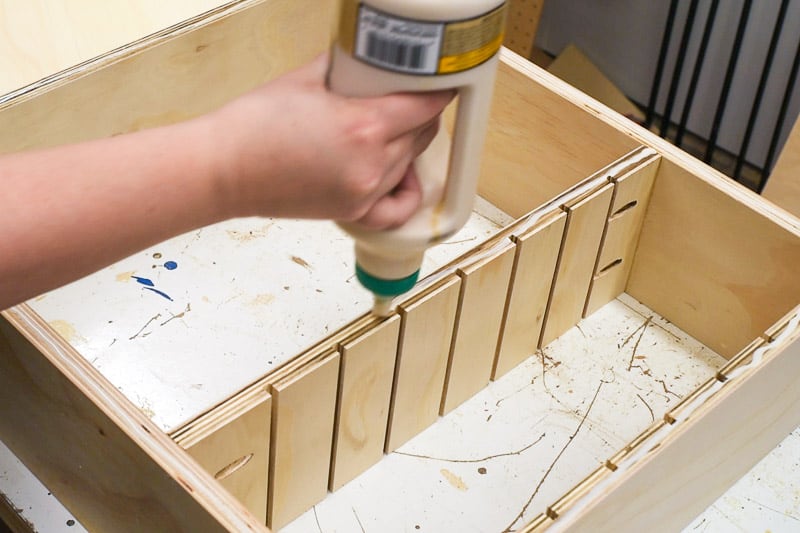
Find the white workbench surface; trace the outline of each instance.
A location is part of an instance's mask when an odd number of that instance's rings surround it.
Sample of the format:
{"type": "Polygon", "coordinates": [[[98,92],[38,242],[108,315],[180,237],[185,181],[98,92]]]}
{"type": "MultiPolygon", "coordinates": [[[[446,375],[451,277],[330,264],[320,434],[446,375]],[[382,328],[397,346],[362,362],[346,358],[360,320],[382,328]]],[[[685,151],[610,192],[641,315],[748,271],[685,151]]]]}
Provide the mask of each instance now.
{"type": "MultiPolygon", "coordinates": [[[[347,240],[325,237],[312,222],[300,243],[288,233],[280,251],[248,246],[268,234],[282,234],[282,222],[250,219],[184,236],[136,255],[99,274],[33,302],[34,307],[164,429],[172,429],[217,397],[224,396],[246,379],[254,364],[264,371],[280,357],[314,341],[316,332],[337,327],[368,307],[367,295],[348,279],[351,266],[332,259],[331,250],[338,249],[340,259],[349,256],[347,240]],[[311,302],[315,316],[336,317],[329,324],[295,315],[294,322],[275,321],[275,306],[287,302],[311,302]],[[222,363],[223,379],[209,381],[195,373],[210,354],[222,363]],[[321,274],[337,279],[336,292],[318,293],[314,281],[321,274]],[[202,350],[186,350],[186,339],[203,331],[202,350]],[[274,342],[277,350],[252,350],[260,342],[274,342]],[[308,338],[284,334],[299,330],[299,319],[308,338]],[[224,328],[214,316],[235,316],[224,328]],[[152,288],[138,282],[133,276],[152,281],[152,288]],[[167,261],[175,261],[177,269],[167,269],[167,261]],[[224,341],[235,337],[237,348],[224,341]]],[[[531,359],[300,519],[286,530],[367,531],[388,529],[371,525],[368,511],[356,513],[354,501],[369,508],[371,501],[357,499],[384,471],[402,470],[416,473],[386,488],[404,495],[403,486],[423,485],[444,499],[429,507],[419,494],[410,494],[409,505],[417,511],[414,525],[398,517],[395,530],[437,529],[433,525],[457,511],[442,504],[454,496],[492,494],[483,490],[516,478],[520,488],[515,500],[492,502],[491,518],[503,527],[510,523],[541,478],[541,464],[523,469],[530,452],[566,450],[560,460],[587,466],[617,448],[627,428],[601,431],[608,406],[626,404],[632,421],[650,420],[647,406],[674,398],[654,392],[623,396],[618,392],[633,385],[620,373],[595,364],[594,371],[567,376],[568,362],[560,355],[546,360],[547,378],[543,378],[541,360],[531,359]],[[553,395],[530,416],[528,430],[507,435],[512,409],[546,384],[553,395]],[[489,449],[489,442],[467,441],[459,449],[441,446],[465,440],[453,436],[478,423],[509,438],[491,440],[502,444],[502,449],[489,449]],[[576,441],[567,451],[563,437],[577,431],[576,441]],[[564,417],[560,425],[552,422],[555,415],[564,417]],[[578,445],[578,437],[588,439],[586,445],[578,445]]],[[[220,0],[55,3],[44,0],[17,2],[0,0],[0,95],[221,4],[220,0]]],[[[796,431],[690,526],[686,531],[797,531],[800,527],[800,485],[797,474],[800,458],[800,431],[796,431]]],[[[0,443],[0,490],[38,531],[78,531],[83,529],[0,443]]],[[[558,341],[570,351],[582,345],[581,336],[591,329],[588,322],[558,341]]],[[[489,228],[483,227],[461,244],[470,248],[489,228]]],[[[695,369],[688,364],[678,374],[684,387],[695,369]]],[[[493,526],[473,520],[472,530],[482,531],[493,526]]],[[[437,262],[459,254],[456,243],[437,262]]],[[[678,382],[668,381],[670,393],[678,391],[678,382]]],[[[535,498],[526,517],[535,513],[535,498]]],[[[554,484],[548,500],[560,490],[554,484]]],[[[546,499],[541,489],[536,498],[546,499]]]]}

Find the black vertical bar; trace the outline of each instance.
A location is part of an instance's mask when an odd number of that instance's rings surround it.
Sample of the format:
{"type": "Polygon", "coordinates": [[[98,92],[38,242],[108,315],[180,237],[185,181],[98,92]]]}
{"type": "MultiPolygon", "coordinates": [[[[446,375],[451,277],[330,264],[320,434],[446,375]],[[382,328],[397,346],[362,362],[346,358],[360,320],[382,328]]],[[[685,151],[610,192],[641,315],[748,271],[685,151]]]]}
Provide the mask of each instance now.
{"type": "Polygon", "coordinates": [[[719,4],[719,0],[712,0],[707,17],[706,22],[700,44],[698,50],[692,75],[689,86],[687,90],[687,94],[676,135],[675,144],[680,147],[685,133],[689,115],[693,102],[699,78],[705,58],[705,55],[716,18],[716,14],[719,4]]]}
{"type": "Polygon", "coordinates": [[[671,41],[672,30],[678,5],[678,0],[671,0],[670,6],[666,22],[654,78],[646,114],[645,126],[649,128],[652,124],[660,85],[670,41],[671,41]]]}
{"type": "Polygon", "coordinates": [[[726,106],[732,80],[746,27],[749,19],[749,12],[752,4],[752,0],[745,0],[741,13],[735,38],[720,96],[711,131],[704,159],[705,163],[710,163],[714,152],[721,122],[726,106]]]}
{"type": "Polygon", "coordinates": [[[786,113],[793,94],[800,67],[800,42],[799,40],[795,55],[780,107],[777,121],[770,144],[763,168],[761,177],[756,192],[761,193],[767,181],[772,166],[781,132],[786,117],[786,113]]]}
{"type": "Polygon", "coordinates": [[[782,31],[783,25],[789,2],[788,0],[782,0],[777,17],[774,30],[769,45],[764,65],[762,69],[760,80],[751,109],[747,125],[741,146],[738,154],[734,172],[734,179],[739,180],[754,127],[758,114],[766,84],[768,80],[778,42],[782,31]]]}
{"type": "Polygon", "coordinates": [[[682,74],[683,66],[689,42],[693,28],[699,0],[692,0],[687,15],[685,23],[673,72],[664,113],[663,112],[659,134],[662,137],[666,137],[670,122],[676,96],[682,74]]]}

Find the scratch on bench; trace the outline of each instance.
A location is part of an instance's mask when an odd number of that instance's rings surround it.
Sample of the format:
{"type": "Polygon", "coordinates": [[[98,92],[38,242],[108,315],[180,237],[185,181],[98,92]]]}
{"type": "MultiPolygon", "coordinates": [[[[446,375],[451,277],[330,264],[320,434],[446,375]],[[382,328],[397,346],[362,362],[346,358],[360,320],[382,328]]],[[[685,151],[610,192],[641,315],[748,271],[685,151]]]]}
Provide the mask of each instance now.
{"type": "Polygon", "coordinates": [[[627,370],[629,372],[631,371],[638,347],[647,328],[651,322],[653,317],[652,315],[646,318],[644,323],[627,338],[623,343],[621,347],[626,345],[634,334],[640,330],[641,332],[633,348],[627,370]]]}
{"type": "Polygon", "coordinates": [[[587,409],[574,432],[569,437],[567,441],[551,463],[536,486],[533,492],[521,510],[509,525],[504,529],[502,533],[510,533],[513,526],[522,518],[545,481],[566,450],[573,441],[583,426],[597,398],[602,387],[606,382],[601,380],[587,409]]]}
{"type": "MultiPolygon", "coordinates": [[[[478,463],[501,457],[516,455],[520,455],[543,440],[547,433],[542,433],[536,440],[518,450],[514,451],[491,455],[480,458],[472,459],[459,459],[443,458],[411,453],[395,451],[394,454],[423,459],[457,463],[478,463]]],[[[543,421],[546,417],[542,417],[536,424],[537,425],[543,421]]]]}

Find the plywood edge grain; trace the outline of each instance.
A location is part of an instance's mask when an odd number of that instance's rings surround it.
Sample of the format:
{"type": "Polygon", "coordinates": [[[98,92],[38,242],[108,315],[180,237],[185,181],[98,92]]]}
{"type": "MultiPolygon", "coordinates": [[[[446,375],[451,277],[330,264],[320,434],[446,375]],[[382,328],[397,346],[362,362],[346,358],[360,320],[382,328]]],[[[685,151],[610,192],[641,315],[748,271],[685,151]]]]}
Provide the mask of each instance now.
{"type": "Polygon", "coordinates": [[[2,395],[0,425],[4,442],[22,460],[86,527],[104,530],[125,531],[131,528],[152,530],[167,527],[176,531],[218,530],[263,531],[263,526],[166,435],[162,432],[27,306],[23,304],[2,312],[0,346],[2,395]],[[140,517],[139,525],[130,524],[131,512],[140,517]]]}

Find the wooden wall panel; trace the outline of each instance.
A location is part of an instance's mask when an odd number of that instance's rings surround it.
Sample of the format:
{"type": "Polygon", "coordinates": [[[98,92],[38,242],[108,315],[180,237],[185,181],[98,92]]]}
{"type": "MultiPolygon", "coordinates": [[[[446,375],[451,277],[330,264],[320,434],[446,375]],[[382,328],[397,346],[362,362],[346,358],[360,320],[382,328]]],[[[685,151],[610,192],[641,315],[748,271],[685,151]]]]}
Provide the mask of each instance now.
{"type": "Polygon", "coordinates": [[[461,284],[460,278],[453,276],[428,293],[398,308],[402,318],[389,425],[386,442],[386,453],[391,452],[432,424],[438,417],[461,284]]]}
{"type": "Polygon", "coordinates": [[[186,448],[187,452],[263,523],[266,524],[270,429],[271,421],[271,395],[264,393],[261,397],[254,401],[250,407],[238,415],[230,418],[219,428],[186,448]]]}
{"type": "Polygon", "coordinates": [[[272,386],[273,409],[270,470],[269,474],[268,527],[277,529],[285,525],[323,499],[327,493],[338,382],[340,355],[334,352],[272,386]]]}
{"type": "Polygon", "coordinates": [[[329,489],[334,491],[380,460],[383,455],[401,320],[399,315],[395,315],[370,330],[341,345],[341,365],[339,385],[339,394],[329,489]]]}
{"type": "Polygon", "coordinates": [[[583,316],[589,315],[624,292],[633,263],[634,256],[658,166],[658,159],[654,159],[618,178],[612,179],[615,186],[611,210],[596,269],[583,316]]]}
{"type": "Polygon", "coordinates": [[[699,178],[665,157],[661,162],[644,223],[626,292],[721,355],[732,357],[800,302],[800,277],[796,273],[800,262],[800,242],[793,231],[756,211],[760,204],[746,205],[713,185],[699,178]]]}
{"type": "MultiPolygon", "coordinates": [[[[492,110],[482,158],[479,191],[482,196],[513,217],[520,217],[541,206],[591,175],[629,153],[641,144],[598,120],[595,114],[555,95],[543,85],[532,83],[530,77],[502,61],[499,65],[492,110]],[[569,123],[568,128],[558,126],[569,123]]],[[[539,68],[527,62],[524,67],[539,72],[539,68]]],[[[505,50],[504,57],[512,57],[505,50]]]]}
{"type": "Polygon", "coordinates": [[[800,181],[797,177],[800,173],[800,120],[797,120],[790,133],[770,174],[763,192],[763,196],[796,216],[800,217],[800,181]]]}
{"type": "Polygon", "coordinates": [[[583,311],[595,267],[609,209],[614,185],[608,184],[584,197],[576,200],[563,208],[567,211],[566,233],[558,264],[554,286],[542,333],[541,346],[546,345],[572,327],[582,318],[583,311]]]}
{"type": "Polygon", "coordinates": [[[211,477],[95,369],[24,304],[2,312],[0,319],[0,433],[6,445],[59,499],[88,530],[97,531],[256,531],[265,529],[232,496],[220,490],[211,477]]]}
{"type": "Polygon", "coordinates": [[[3,126],[0,130],[0,153],[109,136],[178,121],[210,111],[263,82],[311,60],[329,46],[331,23],[335,3],[306,0],[248,0],[228,8],[221,8],[217,14],[188,21],[156,38],[127,47],[113,57],[98,60],[65,72],[46,86],[16,97],[8,104],[0,106],[3,126]]]}
{"type": "Polygon", "coordinates": [[[499,378],[535,352],[538,346],[564,232],[567,215],[564,211],[559,211],[529,230],[513,238],[516,244],[516,252],[510,290],[494,368],[492,372],[492,379],[499,378]]]}
{"type": "Polygon", "coordinates": [[[461,281],[461,291],[455,329],[453,334],[443,395],[441,402],[440,414],[445,415],[485,387],[490,379],[499,336],[514,258],[515,249],[512,242],[506,241],[503,248],[483,259],[458,271],[461,281]]]}

